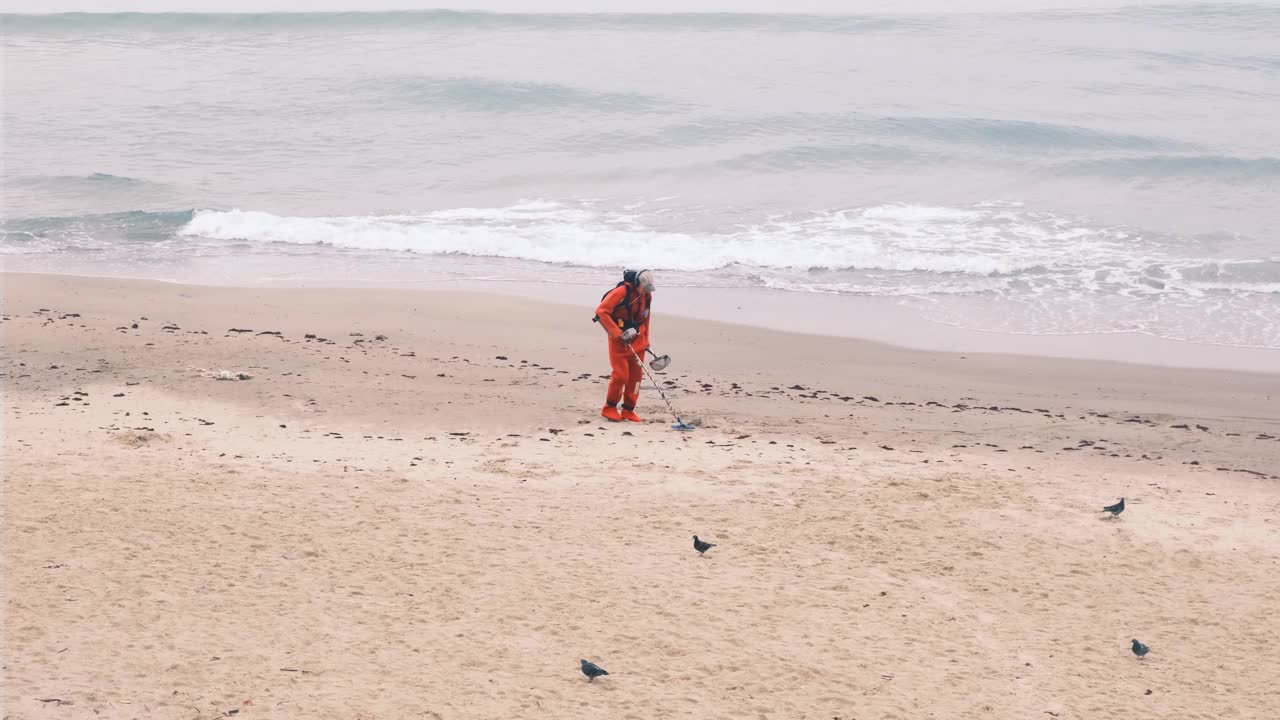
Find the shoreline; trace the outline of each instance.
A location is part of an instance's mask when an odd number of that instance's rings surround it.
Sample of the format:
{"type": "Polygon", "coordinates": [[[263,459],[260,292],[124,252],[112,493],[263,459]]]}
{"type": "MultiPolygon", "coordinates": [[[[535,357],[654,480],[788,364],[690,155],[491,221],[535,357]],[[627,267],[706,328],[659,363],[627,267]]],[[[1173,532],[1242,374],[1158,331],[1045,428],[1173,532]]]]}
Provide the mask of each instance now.
{"type": "MultiPolygon", "coordinates": [[[[1056,334],[1035,334],[973,329],[931,320],[891,298],[795,292],[765,288],[660,286],[655,305],[655,313],[688,319],[721,322],[789,333],[862,340],[913,350],[946,353],[991,354],[1106,362],[1157,367],[1218,370],[1274,374],[1280,373],[1280,349],[1215,344],[1165,338],[1136,332],[1056,334]],[[755,307],[754,313],[742,313],[742,307],[755,307]]],[[[0,271],[0,283],[7,276],[65,277],[162,283],[183,286],[261,289],[461,291],[517,297],[591,309],[598,300],[597,285],[574,282],[537,283],[505,280],[436,279],[388,284],[209,284],[178,280],[71,273],[35,273],[0,271]]]]}
{"type": "MultiPolygon", "coordinates": [[[[672,287],[659,289],[658,301],[673,298],[678,306],[655,305],[655,310],[693,319],[723,321],[724,316],[733,315],[727,322],[790,333],[857,339],[927,352],[998,354],[1125,363],[1149,366],[1231,370],[1264,373],[1280,373],[1280,349],[1225,345],[1170,339],[1138,332],[1052,334],[1037,334],[979,330],[930,320],[889,298],[794,292],[764,288],[722,288],[672,287]],[[749,317],[734,315],[738,307],[763,297],[770,299],[758,315],[749,317]],[[852,323],[834,327],[828,318],[842,314],[853,314],[852,323]]],[[[462,280],[451,283],[461,289],[482,290],[569,304],[585,295],[554,284],[462,280]]]]}

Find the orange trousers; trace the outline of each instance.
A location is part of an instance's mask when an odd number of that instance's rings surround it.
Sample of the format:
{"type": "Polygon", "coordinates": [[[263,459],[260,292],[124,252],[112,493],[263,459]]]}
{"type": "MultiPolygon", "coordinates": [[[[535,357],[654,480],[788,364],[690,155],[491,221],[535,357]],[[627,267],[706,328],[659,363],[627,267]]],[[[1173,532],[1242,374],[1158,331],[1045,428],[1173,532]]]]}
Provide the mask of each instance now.
{"type": "Polygon", "coordinates": [[[637,358],[646,348],[633,346],[629,347],[620,341],[609,338],[609,355],[612,372],[607,395],[607,406],[616,407],[621,400],[623,410],[634,410],[638,399],[639,386],[643,378],[643,368],[637,358]]]}

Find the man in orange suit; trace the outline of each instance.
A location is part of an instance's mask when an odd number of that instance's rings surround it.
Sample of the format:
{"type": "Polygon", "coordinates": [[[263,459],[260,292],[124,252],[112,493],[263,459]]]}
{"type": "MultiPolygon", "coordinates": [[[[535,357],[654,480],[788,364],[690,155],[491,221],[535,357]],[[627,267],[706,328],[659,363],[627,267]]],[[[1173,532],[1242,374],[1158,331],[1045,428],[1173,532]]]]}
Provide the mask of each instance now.
{"type": "Polygon", "coordinates": [[[654,283],[650,270],[625,270],[622,282],[605,294],[596,310],[596,318],[608,335],[608,349],[612,372],[602,416],[612,421],[643,421],[635,412],[639,386],[644,374],[640,361],[649,346],[650,312],[654,283]]]}

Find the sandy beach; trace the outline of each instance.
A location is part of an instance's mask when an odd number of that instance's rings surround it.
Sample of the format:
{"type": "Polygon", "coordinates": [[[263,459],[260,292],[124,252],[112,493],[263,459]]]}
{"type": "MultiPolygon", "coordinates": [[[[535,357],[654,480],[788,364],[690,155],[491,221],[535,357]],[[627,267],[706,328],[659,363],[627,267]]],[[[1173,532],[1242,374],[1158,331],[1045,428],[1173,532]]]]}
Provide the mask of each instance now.
{"type": "Polygon", "coordinates": [[[580,306],[466,292],[222,288],[63,276],[3,274],[3,696],[5,719],[428,718],[745,718],[871,720],[930,718],[1277,718],[1280,701],[1280,375],[992,354],[944,353],[661,315],[653,321],[654,347],[675,360],[659,377],[678,411],[701,426],[681,434],[650,387],[640,397],[645,424],[609,424],[598,417],[608,370],[602,333],[587,320],[600,290],[587,287],[580,306]],[[611,674],[588,684],[578,661],[595,661],[611,674]],[[1128,510],[1114,520],[1099,509],[1123,496],[1128,510]],[[701,557],[690,546],[695,533],[719,545],[701,557]],[[1152,647],[1145,660],[1129,652],[1133,637],[1152,647]]]}

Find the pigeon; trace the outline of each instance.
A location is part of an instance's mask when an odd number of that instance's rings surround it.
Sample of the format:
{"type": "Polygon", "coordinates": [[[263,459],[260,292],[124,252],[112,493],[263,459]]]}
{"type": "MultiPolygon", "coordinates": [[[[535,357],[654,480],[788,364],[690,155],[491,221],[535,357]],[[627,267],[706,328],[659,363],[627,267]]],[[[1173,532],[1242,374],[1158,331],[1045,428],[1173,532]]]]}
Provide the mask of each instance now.
{"type": "Polygon", "coordinates": [[[1133,653],[1140,658],[1144,657],[1150,651],[1149,647],[1140,642],[1136,639],[1133,638],[1131,648],[1133,653]]]}
{"type": "Polygon", "coordinates": [[[581,661],[581,670],[588,678],[588,682],[592,682],[597,677],[610,675],[607,671],[583,658],[581,661]]]}
{"type": "Polygon", "coordinates": [[[1116,504],[1104,507],[1103,511],[1111,513],[1113,517],[1116,517],[1125,510],[1125,501],[1123,497],[1116,504]]]}
{"type": "Polygon", "coordinates": [[[693,546],[696,551],[701,554],[716,546],[715,544],[706,542],[699,539],[697,535],[693,535],[693,546]]]}

